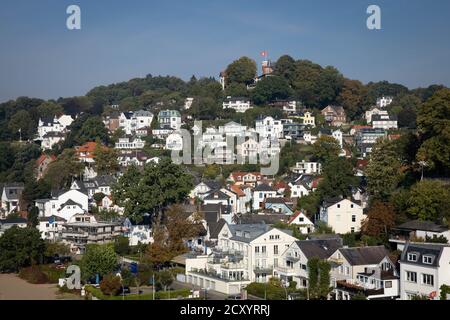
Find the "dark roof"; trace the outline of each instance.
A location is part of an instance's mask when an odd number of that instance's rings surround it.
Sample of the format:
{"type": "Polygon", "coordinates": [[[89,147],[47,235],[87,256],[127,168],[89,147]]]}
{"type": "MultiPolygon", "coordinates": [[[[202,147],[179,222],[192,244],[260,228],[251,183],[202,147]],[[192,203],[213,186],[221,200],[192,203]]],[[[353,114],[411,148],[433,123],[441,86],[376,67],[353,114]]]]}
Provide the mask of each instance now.
{"type": "Polygon", "coordinates": [[[76,202],[71,199],[69,199],[69,200],[62,204],[61,207],[62,208],[69,205],[76,205],[80,207],[81,209],[82,205],[80,205],[80,204],[76,202]]]}
{"type": "Polygon", "coordinates": [[[310,240],[332,240],[332,239],[340,241],[341,245],[343,242],[342,238],[338,235],[334,234],[310,234],[312,235],[308,235],[307,239],[310,240]]]}
{"type": "Polygon", "coordinates": [[[384,246],[371,246],[369,247],[347,248],[341,248],[340,252],[351,265],[371,265],[380,263],[389,253],[384,246]]]}
{"type": "Polygon", "coordinates": [[[266,198],[265,202],[267,203],[286,204],[290,202],[284,198],[266,198]]]}
{"type": "Polygon", "coordinates": [[[312,240],[296,241],[297,245],[308,259],[315,257],[322,259],[327,259],[338,249],[342,246],[342,239],[329,239],[327,240],[312,240]]]}
{"type": "Polygon", "coordinates": [[[253,190],[255,191],[270,192],[274,192],[277,190],[275,190],[270,186],[266,184],[262,183],[264,184],[260,184],[253,190]]]}
{"type": "Polygon", "coordinates": [[[248,243],[265,233],[269,230],[269,226],[263,223],[258,224],[246,224],[232,225],[228,225],[233,235],[230,239],[248,243]]]}
{"type": "Polygon", "coordinates": [[[66,222],[67,220],[63,218],[58,216],[52,215],[53,216],[45,217],[41,217],[40,216],[39,221],[43,222],[47,222],[51,220],[52,218],[55,221],[59,221],[66,222]]]}
{"type": "Polygon", "coordinates": [[[418,265],[431,266],[435,267],[439,265],[440,255],[441,257],[442,252],[445,247],[449,247],[448,245],[430,244],[415,244],[407,243],[403,251],[400,259],[401,263],[405,263],[418,265]],[[429,255],[433,258],[431,264],[424,264],[422,257],[425,255],[429,255]],[[413,253],[417,254],[417,261],[407,261],[408,253],[413,253]]]}
{"type": "Polygon", "coordinates": [[[421,230],[425,231],[436,232],[441,233],[449,230],[450,229],[446,226],[440,225],[434,224],[436,223],[429,221],[425,221],[416,220],[412,221],[409,221],[400,225],[395,228],[397,229],[401,229],[411,231],[421,230]]]}
{"type": "Polygon", "coordinates": [[[211,190],[217,190],[221,188],[222,184],[220,182],[213,180],[206,180],[202,182],[207,185],[211,190]]]}
{"type": "Polygon", "coordinates": [[[221,219],[217,222],[208,224],[208,228],[210,233],[210,239],[218,239],[219,232],[220,232],[223,227],[226,223],[227,222],[223,219],[221,219]]]}
{"type": "Polygon", "coordinates": [[[205,213],[208,212],[213,212],[220,213],[223,215],[227,215],[231,213],[231,206],[229,206],[221,204],[205,204],[200,207],[200,211],[205,213]]]}
{"type": "Polygon", "coordinates": [[[204,200],[228,200],[230,197],[226,194],[220,191],[216,190],[212,192],[205,197],[204,200]]]}
{"type": "Polygon", "coordinates": [[[98,186],[111,186],[117,181],[115,177],[110,175],[105,175],[103,176],[99,176],[93,179],[96,182],[98,186]]]}
{"type": "Polygon", "coordinates": [[[383,115],[381,115],[377,114],[379,115],[373,115],[371,119],[373,121],[371,122],[378,121],[396,121],[398,120],[396,115],[387,115],[389,116],[383,115]]]}
{"type": "Polygon", "coordinates": [[[12,218],[0,219],[0,225],[5,224],[20,224],[27,223],[27,220],[19,217],[20,218],[12,218]]]}

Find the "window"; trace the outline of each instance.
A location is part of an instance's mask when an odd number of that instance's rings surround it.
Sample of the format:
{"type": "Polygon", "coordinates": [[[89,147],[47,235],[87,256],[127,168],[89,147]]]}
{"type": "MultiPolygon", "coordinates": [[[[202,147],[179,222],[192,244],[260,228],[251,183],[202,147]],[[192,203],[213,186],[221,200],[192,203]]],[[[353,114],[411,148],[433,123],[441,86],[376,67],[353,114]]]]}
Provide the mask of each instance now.
{"type": "Polygon", "coordinates": [[[351,233],[354,233],[355,231],[355,227],[351,227],[351,233]]]}
{"type": "Polygon", "coordinates": [[[262,253],[266,253],[266,246],[262,246],[262,253]]]}
{"type": "Polygon", "coordinates": [[[338,203],[337,208],[340,208],[342,206],[339,204],[338,203]]]}
{"type": "Polygon", "coordinates": [[[276,255],[280,254],[278,252],[278,245],[275,245],[274,248],[274,254],[276,255]]]}
{"type": "Polygon", "coordinates": [[[422,284],[432,286],[434,286],[434,276],[432,275],[426,274],[422,274],[422,284]]]}
{"type": "Polygon", "coordinates": [[[352,222],[356,222],[356,215],[352,215],[352,222]]]}
{"type": "Polygon", "coordinates": [[[433,258],[434,257],[425,255],[424,257],[423,255],[423,263],[426,264],[432,264],[433,262],[433,258]]]}
{"type": "Polygon", "coordinates": [[[408,253],[407,260],[412,262],[416,262],[417,260],[417,254],[413,253],[408,253]]]}
{"type": "Polygon", "coordinates": [[[408,282],[410,282],[417,283],[417,274],[416,272],[412,272],[406,271],[406,278],[408,282]]]}
{"type": "Polygon", "coordinates": [[[385,281],[384,283],[384,287],[387,288],[392,288],[392,281],[385,281]]]}
{"type": "Polygon", "coordinates": [[[351,204],[351,208],[354,208],[354,206],[355,205],[351,204]]]}
{"type": "Polygon", "coordinates": [[[259,253],[259,246],[256,246],[255,249],[255,253],[259,253]]]}

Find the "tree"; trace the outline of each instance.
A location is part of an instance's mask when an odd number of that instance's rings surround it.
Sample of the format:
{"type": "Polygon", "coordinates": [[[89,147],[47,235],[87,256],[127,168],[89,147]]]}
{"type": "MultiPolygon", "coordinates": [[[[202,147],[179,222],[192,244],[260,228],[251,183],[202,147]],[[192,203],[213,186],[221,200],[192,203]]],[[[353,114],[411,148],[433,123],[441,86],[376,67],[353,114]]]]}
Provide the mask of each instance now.
{"type": "Polygon", "coordinates": [[[396,188],[401,180],[403,175],[401,168],[402,168],[402,164],[399,158],[395,143],[386,140],[382,140],[377,142],[373,148],[366,171],[368,190],[371,196],[372,196],[376,199],[387,200],[392,193],[396,188]]]}
{"type": "Polygon", "coordinates": [[[158,272],[156,275],[156,282],[161,285],[161,287],[165,290],[173,283],[174,279],[173,274],[169,271],[171,270],[165,270],[158,272]]]}
{"type": "Polygon", "coordinates": [[[50,195],[51,191],[51,187],[47,180],[42,180],[36,181],[33,177],[29,177],[26,182],[24,189],[22,193],[22,199],[25,205],[30,205],[37,199],[47,199],[50,195]]]}
{"type": "Polygon", "coordinates": [[[417,118],[418,128],[422,142],[417,157],[419,161],[426,161],[429,167],[438,171],[449,172],[450,170],[450,89],[444,89],[437,92],[428,100],[427,100],[419,110],[417,118]]]}
{"type": "Polygon", "coordinates": [[[444,218],[449,219],[450,217],[450,191],[440,181],[425,180],[417,183],[411,188],[407,202],[407,212],[413,217],[421,220],[432,221],[440,223],[444,218]]]}
{"type": "Polygon", "coordinates": [[[25,110],[21,110],[14,114],[9,122],[9,129],[15,137],[19,137],[20,133],[24,140],[33,138],[33,136],[37,129],[37,122],[33,120],[29,112],[25,110]]]}
{"type": "Polygon", "coordinates": [[[339,95],[338,99],[338,103],[342,105],[346,112],[348,117],[354,119],[359,116],[363,114],[363,108],[364,98],[367,92],[366,88],[360,81],[356,80],[344,79],[343,84],[342,90],[339,95]]]}
{"type": "Polygon", "coordinates": [[[70,254],[70,246],[64,243],[60,242],[53,242],[47,241],[46,244],[45,257],[49,257],[52,258],[58,256],[65,256],[69,254],[70,254]]]}
{"type": "Polygon", "coordinates": [[[319,192],[323,198],[328,197],[332,197],[341,196],[346,197],[351,196],[352,192],[352,188],[358,185],[358,181],[354,174],[353,170],[353,166],[351,162],[345,158],[341,157],[335,157],[331,158],[325,163],[322,176],[323,178],[319,184],[319,192]]]}
{"type": "Polygon", "coordinates": [[[89,279],[97,274],[100,276],[104,276],[114,271],[117,263],[117,257],[112,244],[101,245],[95,244],[88,244],[86,247],[86,251],[82,258],[81,263],[82,274],[85,279],[89,279]]]}
{"type": "Polygon", "coordinates": [[[87,142],[92,141],[100,140],[101,143],[105,144],[105,145],[109,143],[109,135],[107,130],[100,117],[89,117],[83,124],[81,128],[78,132],[75,140],[78,145],[81,145],[87,142]]]}
{"type": "Polygon", "coordinates": [[[152,265],[162,265],[170,261],[175,255],[169,251],[167,232],[162,225],[155,225],[152,227],[153,235],[153,242],[148,246],[144,257],[144,261],[152,265]]]}
{"type": "Polygon", "coordinates": [[[165,225],[167,230],[169,251],[170,250],[174,256],[184,253],[186,251],[186,247],[184,243],[184,239],[185,240],[191,239],[198,235],[202,227],[201,220],[199,215],[194,218],[194,220],[186,219],[185,217],[183,208],[179,205],[172,205],[165,213],[166,218],[165,225]]]}
{"type": "Polygon", "coordinates": [[[97,143],[96,148],[94,152],[96,169],[99,175],[106,175],[113,174],[120,170],[120,166],[118,160],[118,151],[115,149],[104,147],[99,143],[97,143]]]}
{"type": "Polygon", "coordinates": [[[42,260],[45,249],[45,244],[38,229],[29,227],[25,228],[20,228],[15,226],[6,230],[0,238],[0,272],[17,272],[21,268],[30,266],[41,262],[42,260]]]}
{"type": "Polygon", "coordinates": [[[189,111],[193,118],[200,120],[215,120],[218,116],[221,110],[218,101],[210,97],[201,97],[195,99],[189,111]]]}
{"type": "Polygon", "coordinates": [[[109,274],[104,277],[100,283],[100,288],[103,294],[111,296],[117,296],[120,291],[122,285],[121,284],[121,278],[118,276],[111,274],[109,274]]]}
{"type": "Polygon", "coordinates": [[[30,227],[36,227],[39,223],[39,209],[35,206],[33,206],[28,212],[27,220],[30,227]]]}
{"type": "Polygon", "coordinates": [[[316,159],[321,162],[326,162],[332,158],[334,158],[338,156],[341,150],[340,146],[337,140],[329,136],[324,135],[317,139],[317,140],[313,145],[313,154],[316,159]]]}
{"type": "Polygon", "coordinates": [[[311,216],[315,215],[318,211],[320,206],[321,197],[319,193],[320,192],[313,192],[309,194],[309,195],[298,198],[297,203],[297,209],[302,210],[303,210],[311,216]]]}
{"type": "Polygon", "coordinates": [[[319,300],[327,299],[328,294],[331,292],[330,283],[330,273],[331,267],[328,261],[319,259],[318,257],[313,257],[308,260],[307,264],[309,279],[309,283],[308,281],[310,299],[314,300],[318,299],[319,300]]]}
{"type": "Polygon", "coordinates": [[[252,98],[255,104],[259,105],[263,105],[278,100],[284,100],[288,98],[292,95],[292,91],[290,87],[288,82],[284,79],[280,77],[275,76],[271,76],[263,79],[256,84],[256,88],[252,92],[252,98]]]}
{"type": "Polygon", "coordinates": [[[395,226],[395,211],[393,206],[389,203],[378,201],[374,201],[369,210],[367,214],[367,218],[363,220],[361,228],[363,234],[375,237],[379,236],[383,234],[388,236],[388,231],[395,226]]]}
{"type": "Polygon", "coordinates": [[[291,83],[293,80],[295,76],[296,67],[295,65],[295,61],[291,56],[287,55],[284,55],[279,58],[275,64],[274,70],[274,74],[282,77],[289,81],[291,83]]]}
{"type": "Polygon", "coordinates": [[[247,86],[243,83],[238,83],[234,82],[236,83],[230,83],[226,88],[226,92],[225,90],[226,96],[237,97],[248,97],[249,93],[247,89],[247,86]]]}
{"type": "Polygon", "coordinates": [[[121,256],[124,256],[130,253],[131,249],[130,250],[129,240],[128,238],[123,236],[120,236],[116,238],[114,242],[114,249],[117,254],[121,256]]]}
{"type": "Polygon", "coordinates": [[[50,117],[54,117],[55,115],[59,115],[64,113],[62,106],[53,101],[46,101],[37,107],[37,111],[39,115],[39,117],[44,118],[50,117]]]}
{"type": "Polygon", "coordinates": [[[226,76],[226,84],[228,85],[232,83],[239,83],[248,85],[253,81],[256,75],[257,69],[255,61],[247,57],[242,57],[235,61],[228,66],[225,72],[226,76]]]}
{"type": "Polygon", "coordinates": [[[81,175],[84,167],[78,160],[73,149],[66,149],[58,158],[49,165],[47,172],[43,180],[53,188],[51,189],[61,189],[69,186],[73,179],[81,175]]]}
{"type": "Polygon", "coordinates": [[[182,167],[172,163],[170,159],[162,159],[159,164],[151,163],[145,165],[141,173],[137,167],[130,167],[124,175],[119,178],[118,182],[112,189],[112,195],[118,205],[125,208],[125,215],[136,221],[141,221],[144,214],[154,215],[171,204],[178,203],[184,200],[192,189],[193,185],[193,177],[184,171],[182,167]]]}

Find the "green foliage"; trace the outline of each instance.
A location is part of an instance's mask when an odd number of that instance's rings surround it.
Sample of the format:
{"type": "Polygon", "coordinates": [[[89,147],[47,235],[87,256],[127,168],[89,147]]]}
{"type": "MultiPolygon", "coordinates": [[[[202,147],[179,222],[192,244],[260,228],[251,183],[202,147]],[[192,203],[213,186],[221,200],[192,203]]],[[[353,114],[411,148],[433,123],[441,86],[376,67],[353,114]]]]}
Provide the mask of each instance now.
{"type": "Polygon", "coordinates": [[[40,232],[35,228],[19,228],[15,226],[5,231],[3,235],[0,238],[0,272],[17,272],[21,268],[30,266],[41,262],[45,249],[45,245],[44,241],[41,237],[40,232]]]}
{"type": "Polygon", "coordinates": [[[46,101],[37,107],[37,111],[39,115],[41,118],[52,117],[57,116],[64,113],[62,106],[57,103],[53,101],[46,101]]]}
{"type": "Polygon", "coordinates": [[[292,90],[291,90],[287,81],[281,77],[272,76],[263,79],[257,83],[256,88],[252,92],[252,99],[254,103],[258,105],[262,105],[279,100],[284,100],[288,98],[292,95],[292,90]]]}
{"type": "Polygon", "coordinates": [[[129,254],[131,250],[130,247],[128,238],[123,236],[120,236],[116,238],[114,242],[114,249],[117,254],[121,256],[124,256],[129,254]]]}
{"type": "Polygon", "coordinates": [[[45,257],[49,257],[64,256],[70,254],[70,249],[69,245],[66,244],[61,242],[53,242],[47,241],[46,244],[45,257]]]}
{"type": "Polygon", "coordinates": [[[99,144],[97,144],[94,155],[95,155],[95,164],[98,175],[110,175],[114,174],[119,171],[120,167],[118,160],[119,152],[115,149],[103,147],[99,144]]]}
{"type": "Polygon", "coordinates": [[[297,203],[297,209],[299,210],[303,210],[310,215],[315,215],[318,211],[320,207],[321,201],[321,196],[319,192],[311,192],[309,195],[298,198],[297,203]]]}
{"type": "Polygon", "coordinates": [[[102,276],[106,275],[112,272],[116,266],[117,262],[117,257],[112,244],[101,245],[93,244],[89,244],[86,248],[86,252],[83,256],[81,261],[81,265],[82,275],[84,279],[88,279],[98,274],[102,276]]]}
{"type": "Polygon", "coordinates": [[[411,189],[409,194],[409,198],[407,201],[407,212],[413,217],[422,220],[440,222],[445,218],[450,218],[450,190],[439,181],[425,180],[415,184],[411,189]]]}
{"type": "Polygon", "coordinates": [[[393,192],[397,187],[403,176],[401,169],[402,164],[399,157],[395,143],[385,140],[379,140],[373,148],[366,171],[368,182],[368,190],[371,196],[377,199],[384,200],[388,199],[393,192]]]}
{"type": "Polygon", "coordinates": [[[331,291],[330,282],[330,274],[331,266],[328,261],[313,257],[308,260],[308,261],[309,287],[310,299],[315,300],[325,300],[331,291]]]}
{"type": "Polygon", "coordinates": [[[448,239],[444,236],[442,235],[438,237],[437,235],[433,235],[433,237],[426,236],[425,241],[425,242],[430,243],[437,243],[446,244],[448,243],[448,239]]]}
{"type": "Polygon", "coordinates": [[[246,288],[248,294],[262,298],[266,298],[268,300],[286,300],[286,290],[280,286],[275,285],[268,283],[267,284],[261,283],[250,283],[246,288]]]}
{"type": "Polygon", "coordinates": [[[329,161],[330,159],[338,157],[341,150],[340,146],[337,140],[332,137],[328,136],[321,136],[313,145],[313,154],[315,159],[323,163],[329,161]]]}
{"type": "Polygon", "coordinates": [[[354,80],[344,79],[343,84],[342,90],[339,95],[338,100],[339,104],[343,106],[345,110],[347,115],[350,119],[354,119],[361,116],[365,110],[364,109],[364,99],[367,93],[366,87],[358,80],[354,80]]]}
{"type": "Polygon", "coordinates": [[[77,145],[81,145],[87,142],[95,141],[100,140],[104,144],[108,144],[110,140],[108,132],[100,117],[89,117],[83,124],[77,134],[75,141],[77,145]]]}
{"type": "Polygon", "coordinates": [[[447,300],[447,295],[450,294],[450,286],[448,285],[442,285],[440,288],[441,293],[440,294],[440,300],[447,300]]]}
{"type": "MultiPolygon", "coordinates": [[[[153,300],[153,294],[143,294],[139,295],[133,294],[122,296],[123,295],[115,296],[111,296],[103,294],[101,290],[92,286],[86,286],[85,288],[87,293],[101,300],[153,300]]],[[[168,292],[161,291],[155,293],[155,299],[157,300],[168,299],[169,297],[174,298],[182,297],[187,298],[190,294],[190,289],[180,289],[182,290],[166,291],[168,292]]]]}
{"type": "Polygon", "coordinates": [[[358,293],[352,296],[351,299],[352,300],[367,300],[367,298],[362,292],[358,292],[358,293]]]}
{"type": "Polygon", "coordinates": [[[21,131],[21,135],[23,140],[32,139],[34,135],[37,131],[37,124],[35,120],[31,116],[29,112],[25,110],[21,110],[14,114],[9,122],[9,126],[8,128],[11,132],[13,136],[18,137],[20,136],[19,130],[21,131]]]}
{"type": "Polygon", "coordinates": [[[450,89],[444,89],[437,92],[423,104],[423,107],[419,109],[417,120],[419,133],[420,133],[422,142],[417,157],[419,161],[426,161],[428,169],[446,173],[450,172],[450,93],[450,89]]]}
{"type": "Polygon", "coordinates": [[[38,266],[31,266],[24,268],[20,269],[19,274],[19,278],[23,279],[32,284],[45,284],[49,282],[49,280],[47,276],[44,272],[42,272],[38,266]]]}
{"type": "Polygon", "coordinates": [[[228,66],[225,72],[226,76],[226,85],[233,83],[239,83],[248,85],[252,82],[256,75],[256,62],[248,57],[242,57],[235,61],[228,66]]]}
{"type": "Polygon", "coordinates": [[[125,208],[125,214],[137,221],[141,221],[143,215],[147,213],[154,214],[171,204],[178,203],[185,199],[193,187],[193,180],[192,176],[186,173],[181,166],[172,163],[170,159],[162,159],[159,164],[147,163],[141,173],[137,167],[130,167],[126,173],[120,178],[118,182],[113,188],[112,193],[115,200],[119,205],[125,208]]]}
{"type": "Polygon", "coordinates": [[[330,158],[323,166],[323,173],[322,175],[323,179],[319,184],[318,191],[321,195],[322,199],[329,197],[333,197],[340,196],[347,197],[351,196],[352,192],[352,188],[358,186],[358,178],[354,175],[352,163],[348,159],[341,157],[330,158]]]}
{"type": "Polygon", "coordinates": [[[74,150],[70,149],[66,149],[58,158],[49,165],[47,172],[44,178],[45,182],[51,185],[52,189],[62,189],[66,187],[70,187],[70,185],[74,178],[80,176],[83,170],[83,166],[76,157],[74,150]]]}
{"type": "Polygon", "coordinates": [[[36,227],[39,223],[39,210],[37,207],[33,206],[28,212],[27,221],[28,219],[28,224],[32,227],[36,227]]]}

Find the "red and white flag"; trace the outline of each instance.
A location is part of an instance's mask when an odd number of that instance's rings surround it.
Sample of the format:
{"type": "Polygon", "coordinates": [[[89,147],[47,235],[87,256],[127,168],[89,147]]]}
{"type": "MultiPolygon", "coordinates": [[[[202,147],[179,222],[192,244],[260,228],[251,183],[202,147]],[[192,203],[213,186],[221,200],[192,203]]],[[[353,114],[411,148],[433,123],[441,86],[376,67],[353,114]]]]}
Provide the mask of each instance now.
{"type": "Polygon", "coordinates": [[[267,51],[262,51],[261,54],[261,56],[266,57],[267,57],[267,51]]]}

